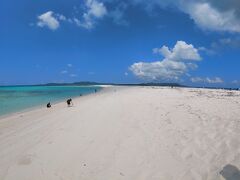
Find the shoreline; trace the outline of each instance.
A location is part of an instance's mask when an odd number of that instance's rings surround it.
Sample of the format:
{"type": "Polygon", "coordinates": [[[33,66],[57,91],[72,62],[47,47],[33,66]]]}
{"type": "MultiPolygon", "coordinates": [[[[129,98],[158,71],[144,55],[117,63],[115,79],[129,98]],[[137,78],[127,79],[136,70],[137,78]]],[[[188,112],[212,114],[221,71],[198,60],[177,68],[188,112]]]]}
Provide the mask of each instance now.
{"type": "MultiPolygon", "coordinates": [[[[76,96],[71,99],[75,100],[76,98],[76,100],[83,99],[81,98],[92,96],[96,94],[103,93],[113,90],[114,88],[117,89],[132,88],[136,87],[141,88],[147,88],[166,89],[170,88],[169,89],[172,87],[164,86],[124,86],[106,85],[93,85],[88,87],[95,87],[93,86],[100,87],[102,88],[96,93],[92,92],[81,96],[76,96]]],[[[46,109],[46,106],[42,104],[43,105],[39,105],[32,107],[30,107],[20,111],[8,113],[9,114],[0,115],[0,123],[2,119],[8,118],[12,116],[20,116],[23,114],[33,111],[37,110],[46,109]]],[[[218,89],[205,88],[187,87],[174,87],[174,89],[186,89],[201,90],[205,90],[223,92],[239,92],[238,90],[234,90],[218,89]]],[[[60,105],[61,104],[65,103],[65,101],[61,100],[59,100],[55,102],[54,103],[50,109],[60,105]]],[[[85,85],[84,87],[86,87],[85,85]]]]}
{"type": "MultiPolygon", "coordinates": [[[[46,105],[42,104],[40,104],[33,107],[30,107],[19,111],[7,113],[7,114],[0,115],[0,122],[1,120],[1,119],[8,118],[10,116],[19,115],[32,111],[39,109],[47,108],[46,107],[46,105]]],[[[83,97],[94,94],[96,93],[92,92],[81,96],[69,97],[73,99],[74,99],[83,97]]],[[[64,102],[62,98],[61,100],[54,101],[52,105],[56,106],[57,105],[64,102]]],[[[100,87],[101,88],[97,93],[101,92],[105,88],[107,87],[100,85],[96,85],[96,87],[100,87]]],[[[91,86],[83,86],[86,87],[95,87],[95,85],[91,86]]],[[[53,108],[53,107],[54,106],[50,107],[53,108]]],[[[80,86],[75,86],[78,87],[80,86]]]]}

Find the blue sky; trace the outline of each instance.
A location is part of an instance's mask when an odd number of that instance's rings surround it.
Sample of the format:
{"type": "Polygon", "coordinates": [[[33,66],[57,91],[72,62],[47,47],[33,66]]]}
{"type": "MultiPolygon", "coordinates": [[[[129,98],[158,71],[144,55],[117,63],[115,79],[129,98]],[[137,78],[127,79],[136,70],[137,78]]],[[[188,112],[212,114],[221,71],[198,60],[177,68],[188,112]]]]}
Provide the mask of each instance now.
{"type": "Polygon", "coordinates": [[[87,81],[126,83],[151,82],[177,82],[189,85],[223,86],[240,87],[240,3],[236,0],[153,0],[149,1],[139,0],[126,1],[114,0],[38,0],[34,1],[28,0],[17,1],[9,0],[2,0],[0,6],[0,85],[15,84],[32,84],[52,82],[64,82],[87,81]]]}

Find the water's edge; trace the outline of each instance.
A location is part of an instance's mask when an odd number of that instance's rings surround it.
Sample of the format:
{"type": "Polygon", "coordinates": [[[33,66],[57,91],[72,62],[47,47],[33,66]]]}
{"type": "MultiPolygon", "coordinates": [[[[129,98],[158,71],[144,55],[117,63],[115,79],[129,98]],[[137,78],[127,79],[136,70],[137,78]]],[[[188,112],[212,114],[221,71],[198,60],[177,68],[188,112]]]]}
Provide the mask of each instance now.
{"type": "MultiPolygon", "coordinates": [[[[41,108],[45,108],[46,106],[46,104],[44,103],[40,103],[40,104],[32,106],[33,107],[28,107],[21,110],[11,112],[4,114],[0,114],[0,120],[8,117],[23,114],[27,112],[36,110],[41,108]]],[[[96,94],[92,92],[88,92],[86,93],[81,96],[77,95],[75,96],[71,96],[72,99],[77,99],[83,97],[92,96],[90,95],[96,94]]],[[[102,86],[92,85],[94,86],[82,86],[85,87],[90,87],[94,88],[95,87],[99,89],[97,89],[98,91],[96,92],[100,92],[103,91],[104,87],[102,86]]],[[[51,103],[53,106],[54,104],[54,106],[59,104],[65,102],[65,99],[58,99],[60,100],[56,100],[51,103]]]]}

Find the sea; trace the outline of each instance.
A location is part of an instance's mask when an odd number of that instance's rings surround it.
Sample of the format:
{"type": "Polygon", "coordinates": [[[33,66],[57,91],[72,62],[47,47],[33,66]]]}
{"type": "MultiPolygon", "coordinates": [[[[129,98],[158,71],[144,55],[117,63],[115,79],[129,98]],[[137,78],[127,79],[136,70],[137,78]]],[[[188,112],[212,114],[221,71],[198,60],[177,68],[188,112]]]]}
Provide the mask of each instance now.
{"type": "Polygon", "coordinates": [[[102,88],[99,86],[0,86],[0,116],[6,115],[17,112],[23,111],[34,107],[38,107],[45,106],[49,101],[52,104],[59,102],[64,101],[69,98],[79,97],[80,95],[84,95],[92,93],[94,93],[96,89],[98,91],[102,88]]]}

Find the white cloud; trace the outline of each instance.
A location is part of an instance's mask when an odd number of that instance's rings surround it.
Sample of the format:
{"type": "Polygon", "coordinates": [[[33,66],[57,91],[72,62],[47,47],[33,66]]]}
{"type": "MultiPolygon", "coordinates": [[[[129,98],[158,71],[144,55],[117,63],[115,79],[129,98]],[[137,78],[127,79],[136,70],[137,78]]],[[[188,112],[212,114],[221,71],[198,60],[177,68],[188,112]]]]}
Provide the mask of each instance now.
{"type": "Polygon", "coordinates": [[[83,27],[87,29],[91,29],[93,28],[95,24],[97,19],[101,19],[102,18],[107,14],[107,10],[105,6],[102,2],[98,2],[97,0],[87,0],[85,1],[85,5],[87,9],[87,11],[83,14],[82,19],[84,20],[78,20],[80,19],[76,18],[73,19],[77,26],[83,27]]]}
{"type": "Polygon", "coordinates": [[[71,64],[67,64],[68,67],[73,67],[73,65],[71,64]]]}
{"type": "Polygon", "coordinates": [[[202,3],[198,3],[194,2],[194,3],[185,4],[183,8],[185,12],[189,14],[190,16],[199,27],[205,30],[222,31],[236,32],[240,32],[240,22],[235,15],[233,10],[229,10],[227,11],[221,12],[214,8],[208,3],[206,2],[202,3]]]}
{"type": "Polygon", "coordinates": [[[54,13],[52,11],[48,11],[48,12],[41,14],[43,15],[38,16],[38,20],[37,25],[40,27],[47,27],[52,30],[54,30],[58,29],[60,25],[58,20],[54,17],[54,13]]]}
{"type": "Polygon", "coordinates": [[[197,68],[197,65],[191,62],[202,60],[199,54],[197,49],[191,44],[187,44],[186,42],[182,41],[178,41],[174,47],[173,49],[169,49],[166,45],[161,48],[156,48],[152,50],[154,51],[152,52],[161,54],[165,57],[162,61],[148,62],[138,62],[131,65],[129,69],[133,72],[134,75],[140,78],[148,80],[179,80],[181,76],[186,75],[188,71],[188,70],[197,68]]]}
{"type": "Polygon", "coordinates": [[[67,19],[64,15],[58,14],[57,15],[58,19],[64,21],[68,20],[67,19]]]}
{"type": "Polygon", "coordinates": [[[134,75],[140,78],[148,80],[178,80],[180,76],[181,76],[187,72],[187,66],[182,62],[178,62],[166,60],[162,60],[164,61],[159,61],[150,63],[146,63],[142,62],[134,63],[130,68],[134,75]]]}
{"type": "Polygon", "coordinates": [[[204,79],[199,77],[194,77],[190,79],[193,83],[204,82],[204,79]]]}
{"type": "Polygon", "coordinates": [[[99,2],[95,0],[87,0],[86,5],[89,8],[87,13],[89,16],[93,16],[97,18],[102,18],[105,14],[106,16],[107,11],[106,8],[102,2],[99,2]]]}
{"type": "Polygon", "coordinates": [[[157,7],[165,8],[170,7],[174,7],[178,9],[182,12],[187,14],[194,22],[197,26],[204,30],[217,31],[237,32],[240,33],[240,5],[239,0],[188,0],[152,0],[148,1],[144,0],[135,0],[123,2],[118,0],[84,0],[84,11],[80,17],[67,18],[63,15],[59,14],[55,14],[51,11],[46,12],[38,17],[39,20],[38,25],[42,27],[46,26],[53,30],[58,29],[60,21],[66,21],[64,22],[74,23],[78,26],[88,29],[92,29],[94,27],[98,20],[106,16],[107,15],[113,19],[116,24],[127,25],[128,22],[124,15],[125,15],[126,9],[130,6],[144,7],[148,12],[152,13],[152,11],[158,9],[157,7]],[[111,4],[111,9],[107,10],[105,3],[111,4]],[[143,6],[139,6],[140,3],[143,6]]]}
{"type": "Polygon", "coordinates": [[[208,78],[206,78],[206,81],[209,83],[223,83],[224,82],[221,78],[217,77],[216,77],[212,79],[208,78]]]}
{"type": "Polygon", "coordinates": [[[92,29],[95,25],[97,21],[97,20],[101,19],[106,15],[108,14],[107,9],[103,3],[98,1],[99,0],[85,0],[84,3],[85,9],[81,17],[79,18],[75,17],[71,18],[67,18],[67,17],[61,14],[56,13],[56,15],[53,11],[49,11],[37,17],[38,19],[37,26],[42,27],[47,27],[52,30],[55,30],[59,28],[60,26],[60,22],[74,23],[75,25],[88,29],[92,29]]]}
{"type": "Polygon", "coordinates": [[[82,25],[79,19],[75,18],[73,18],[73,22],[78,26],[82,26],[82,25]]]}
{"type": "Polygon", "coordinates": [[[172,50],[171,50],[166,46],[161,47],[163,48],[154,48],[153,51],[154,53],[158,53],[163,55],[166,58],[173,61],[193,60],[201,60],[201,58],[199,54],[197,49],[191,44],[187,44],[186,42],[182,41],[178,41],[172,50]]]}
{"type": "Polygon", "coordinates": [[[193,83],[207,83],[212,84],[223,83],[224,81],[219,77],[212,78],[212,79],[208,77],[204,78],[198,77],[194,77],[190,79],[193,83]]]}
{"type": "Polygon", "coordinates": [[[194,21],[196,25],[205,30],[216,31],[221,31],[236,32],[240,33],[240,5],[239,0],[153,0],[149,1],[143,0],[132,0],[133,4],[138,4],[136,5],[142,4],[148,12],[152,13],[152,11],[157,9],[156,6],[163,8],[173,7],[178,9],[183,12],[189,15],[190,18],[194,21]]]}
{"type": "Polygon", "coordinates": [[[61,74],[67,74],[69,72],[67,70],[63,70],[62,72],[61,70],[61,74]]]}

